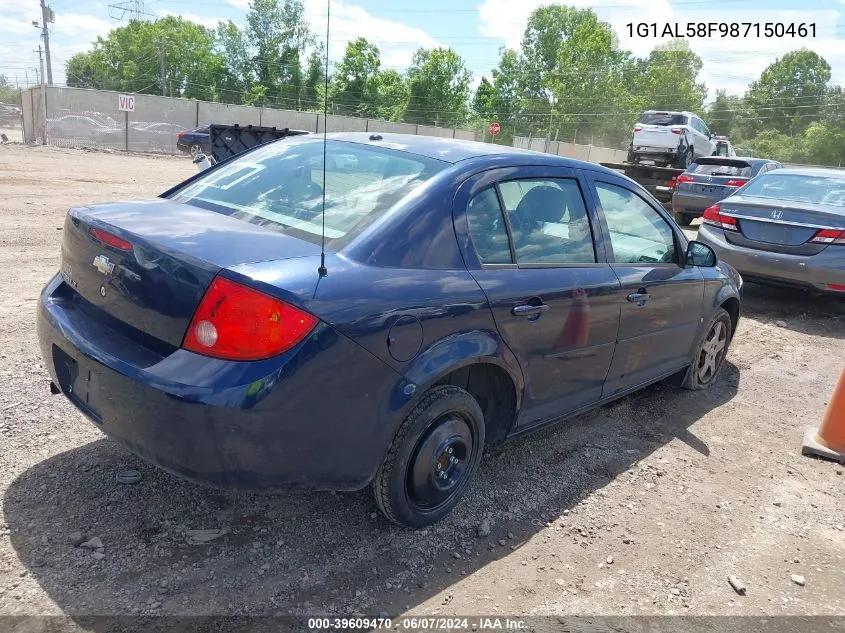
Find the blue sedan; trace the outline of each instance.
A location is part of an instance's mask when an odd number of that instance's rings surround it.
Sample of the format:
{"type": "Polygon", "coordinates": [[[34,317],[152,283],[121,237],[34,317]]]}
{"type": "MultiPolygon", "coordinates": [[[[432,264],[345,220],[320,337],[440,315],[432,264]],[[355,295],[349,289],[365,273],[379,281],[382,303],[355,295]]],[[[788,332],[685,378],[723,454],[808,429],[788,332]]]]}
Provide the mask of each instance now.
{"type": "Polygon", "coordinates": [[[695,390],[715,383],[740,315],[741,277],[704,245],[687,239],[660,204],[636,183],[602,166],[500,146],[418,136],[341,134],[328,136],[323,179],[323,140],[299,136],[260,146],[195,175],[154,200],[91,205],[70,210],[66,218],[60,271],[46,284],[38,307],[38,335],[53,385],[101,429],[140,456],[180,476],[211,485],[251,489],[307,488],[356,490],[372,484],[378,506],[391,521],[412,527],[435,523],[459,503],[477,469],[485,446],[602,405],[662,379],[695,390]]]}

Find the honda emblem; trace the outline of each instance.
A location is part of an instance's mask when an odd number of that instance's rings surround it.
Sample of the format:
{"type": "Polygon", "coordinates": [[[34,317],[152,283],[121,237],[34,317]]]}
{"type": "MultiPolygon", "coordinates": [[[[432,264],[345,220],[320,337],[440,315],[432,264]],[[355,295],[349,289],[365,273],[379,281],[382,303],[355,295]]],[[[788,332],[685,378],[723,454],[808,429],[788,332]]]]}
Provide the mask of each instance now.
{"type": "Polygon", "coordinates": [[[775,209],[777,210],[771,210],[771,218],[775,220],[777,220],[781,219],[783,215],[783,211],[775,209]]]}

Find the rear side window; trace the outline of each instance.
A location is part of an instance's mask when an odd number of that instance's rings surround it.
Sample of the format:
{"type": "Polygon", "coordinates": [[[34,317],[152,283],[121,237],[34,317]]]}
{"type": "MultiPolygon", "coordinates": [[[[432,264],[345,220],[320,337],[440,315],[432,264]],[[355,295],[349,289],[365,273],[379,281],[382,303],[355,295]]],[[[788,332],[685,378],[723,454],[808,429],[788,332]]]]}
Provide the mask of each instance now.
{"type": "MultiPolygon", "coordinates": [[[[322,141],[283,139],[269,144],[239,157],[180,189],[171,196],[173,200],[205,208],[319,244],[322,232],[323,171],[323,145],[322,141]]],[[[325,232],[327,245],[337,249],[361,232],[435,174],[446,167],[448,163],[401,151],[330,140],[326,145],[325,232]]]]}
{"type": "Polygon", "coordinates": [[[596,262],[592,233],[583,198],[576,180],[570,179],[526,179],[502,182],[499,186],[510,226],[516,254],[517,264],[587,264],[596,262]]]}
{"type": "Polygon", "coordinates": [[[716,176],[751,177],[752,173],[752,166],[746,162],[742,161],[733,161],[735,162],[703,163],[695,163],[688,168],[687,172],[697,174],[695,175],[716,176]]]}
{"type": "Polygon", "coordinates": [[[667,113],[645,113],[639,118],[639,123],[647,125],[670,126],[668,125],[681,126],[690,125],[687,115],[667,113]]]}
{"type": "Polygon", "coordinates": [[[495,189],[490,186],[472,198],[467,207],[466,215],[470,234],[476,253],[483,264],[513,264],[505,222],[495,189]]]}

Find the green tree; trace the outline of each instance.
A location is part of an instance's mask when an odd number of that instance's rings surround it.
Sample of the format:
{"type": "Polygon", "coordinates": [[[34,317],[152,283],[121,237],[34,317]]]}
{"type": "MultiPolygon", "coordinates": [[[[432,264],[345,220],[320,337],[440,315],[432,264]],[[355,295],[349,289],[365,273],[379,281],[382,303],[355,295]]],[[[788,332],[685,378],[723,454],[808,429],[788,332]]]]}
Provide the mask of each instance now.
{"type": "Polygon", "coordinates": [[[742,98],[734,95],[728,95],[725,90],[717,90],[715,99],[707,109],[705,119],[711,130],[718,134],[731,137],[736,143],[740,138],[740,123],[743,119],[744,102],[742,98]]]}
{"type": "Polygon", "coordinates": [[[409,98],[408,83],[399,73],[394,70],[381,71],[375,78],[376,111],[374,115],[378,118],[393,121],[401,121],[405,113],[409,98]]]}
{"type": "Polygon", "coordinates": [[[246,101],[246,95],[251,92],[255,79],[250,52],[245,33],[232,21],[219,24],[215,32],[215,51],[220,55],[223,65],[220,80],[221,101],[232,103],[241,103],[246,101]]]}
{"type": "Polygon", "coordinates": [[[380,69],[380,53],[377,47],[364,38],[359,37],[347,44],[344,57],[332,75],[329,96],[334,112],[342,115],[367,117],[376,115],[378,108],[378,77],[380,69]]]}
{"type": "Polygon", "coordinates": [[[618,143],[624,134],[621,130],[628,126],[629,92],[633,62],[631,55],[612,46],[613,34],[608,25],[599,21],[593,10],[557,5],[537,8],[529,17],[519,52],[507,50],[501,52],[499,66],[493,73],[493,85],[496,90],[496,109],[506,130],[510,121],[522,132],[562,137],[570,140],[574,138],[618,143]]]}
{"type": "Polygon", "coordinates": [[[20,90],[12,85],[6,76],[7,75],[0,74],[0,102],[20,105],[20,90]]]}
{"type": "Polygon", "coordinates": [[[325,49],[321,43],[311,53],[308,58],[305,75],[300,96],[300,108],[306,110],[311,110],[320,109],[323,101],[323,95],[325,91],[325,49]]]}
{"type": "Polygon", "coordinates": [[[828,83],[831,77],[831,68],[827,61],[816,53],[807,49],[802,49],[787,54],[777,59],[763,71],[759,79],[750,85],[745,97],[752,119],[752,131],[770,129],[792,136],[800,134],[813,122],[820,119],[825,99],[829,94],[828,83]]]}
{"type": "Polygon", "coordinates": [[[300,104],[300,95],[303,85],[303,76],[301,60],[314,37],[304,16],[304,6],[301,0],[285,0],[284,5],[278,0],[252,0],[247,16],[247,37],[253,48],[252,61],[257,83],[266,88],[264,102],[275,106],[296,109],[300,104]]]}
{"type": "Polygon", "coordinates": [[[452,48],[437,48],[433,49],[421,49],[416,52],[407,73],[409,97],[404,119],[413,123],[451,126],[464,124],[468,115],[468,103],[470,88],[470,73],[466,68],[461,57],[452,48]]]}
{"type": "Polygon", "coordinates": [[[698,81],[698,76],[703,66],[701,58],[690,50],[688,40],[673,40],[654,49],[647,59],[639,61],[640,74],[635,86],[637,110],[655,109],[664,110],[702,112],[704,100],[707,94],[707,87],[698,81]]]}
{"type": "Polygon", "coordinates": [[[132,21],[126,26],[115,29],[105,38],[99,37],[89,52],[75,55],[66,64],[68,86],[128,91],[213,100],[219,99],[220,80],[226,66],[214,47],[214,34],[209,29],[176,16],[169,16],[155,21],[132,21]]]}
{"type": "Polygon", "coordinates": [[[485,120],[491,120],[496,118],[496,90],[486,77],[483,77],[473,97],[472,104],[472,110],[476,115],[485,120]]]}

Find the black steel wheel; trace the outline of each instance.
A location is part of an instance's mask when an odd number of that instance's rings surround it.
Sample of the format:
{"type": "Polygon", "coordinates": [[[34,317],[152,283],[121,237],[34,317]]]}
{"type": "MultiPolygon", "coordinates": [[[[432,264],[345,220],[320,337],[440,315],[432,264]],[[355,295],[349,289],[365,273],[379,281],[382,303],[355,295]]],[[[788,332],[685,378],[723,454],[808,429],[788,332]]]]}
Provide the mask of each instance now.
{"type": "Polygon", "coordinates": [[[434,523],[450,512],[460,501],[479,464],[484,446],[484,430],[483,415],[477,401],[463,389],[448,384],[431,389],[404,420],[388,450],[387,455],[373,482],[376,503],[388,519],[397,524],[409,527],[422,527],[434,523]]]}

